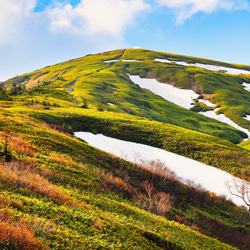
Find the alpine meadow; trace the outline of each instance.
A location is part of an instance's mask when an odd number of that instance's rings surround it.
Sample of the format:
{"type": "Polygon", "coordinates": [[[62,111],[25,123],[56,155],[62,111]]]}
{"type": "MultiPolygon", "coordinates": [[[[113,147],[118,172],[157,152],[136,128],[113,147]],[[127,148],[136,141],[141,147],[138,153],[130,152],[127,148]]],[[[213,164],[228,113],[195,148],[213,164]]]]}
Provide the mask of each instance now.
{"type": "MultiPolygon", "coordinates": [[[[250,249],[250,84],[250,66],[226,63],[207,59],[140,49],[122,49],[89,55],[47,67],[9,79],[0,85],[0,156],[0,249],[163,249],[250,249]],[[173,165],[171,169],[170,159],[166,157],[163,163],[157,157],[149,161],[142,155],[134,154],[134,161],[129,159],[129,151],[119,155],[92,145],[85,139],[77,135],[80,131],[95,135],[102,135],[131,143],[128,147],[132,150],[132,143],[154,147],[174,154],[170,157],[180,156],[194,160],[202,173],[216,187],[215,177],[205,173],[202,166],[212,167],[232,177],[233,182],[221,183],[231,196],[221,195],[205,187],[201,181],[196,182],[188,177],[190,163],[182,164],[176,159],[175,164],[185,172],[181,177],[173,165]],[[233,197],[237,197],[241,203],[236,203],[233,197]]],[[[96,136],[95,145],[100,145],[96,136]]],[[[106,144],[112,148],[112,142],[106,144]]],[[[121,151],[118,144],[116,149],[121,151]]]]}

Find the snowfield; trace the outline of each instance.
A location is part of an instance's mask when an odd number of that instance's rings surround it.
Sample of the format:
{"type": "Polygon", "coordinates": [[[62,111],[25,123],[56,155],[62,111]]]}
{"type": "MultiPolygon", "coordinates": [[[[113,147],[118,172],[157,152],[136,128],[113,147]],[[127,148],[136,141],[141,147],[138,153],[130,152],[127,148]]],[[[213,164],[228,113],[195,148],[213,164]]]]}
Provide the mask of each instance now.
{"type": "Polygon", "coordinates": [[[220,108],[216,108],[218,109],[211,110],[204,112],[198,112],[203,115],[217,120],[227,124],[239,130],[245,132],[248,136],[247,140],[248,139],[250,138],[250,132],[246,129],[241,127],[228,118],[223,114],[221,114],[217,115],[216,112],[220,108]]]}
{"type": "MultiPolygon", "coordinates": [[[[134,75],[129,75],[131,81],[138,85],[142,88],[150,90],[153,93],[160,96],[166,100],[171,102],[179,106],[189,109],[193,107],[192,103],[193,99],[197,99],[199,95],[194,92],[195,91],[184,89],[179,89],[171,85],[163,83],[158,82],[156,79],[140,78],[140,76],[134,75]]],[[[198,112],[203,115],[217,120],[227,124],[235,128],[244,132],[248,135],[248,138],[250,138],[250,132],[246,129],[241,127],[228,118],[223,114],[216,115],[216,111],[219,109],[214,109],[214,110],[203,112],[198,112]]],[[[198,101],[203,102],[208,106],[213,107],[216,105],[209,101],[200,100],[198,101]]]]}
{"type": "Polygon", "coordinates": [[[245,88],[244,89],[250,92],[250,83],[245,83],[245,82],[241,85],[245,88]]]}
{"type": "Polygon", "coordinates": [[[166,100],[167,100],[179,106],[189,109],[194,106],[190,103],[192,103],[194,99],[198,98],[199,95],[197,94],[192,90],[183,89],[179,89],[171,85],[159,82],[155,79],[140,78],[140,76],[134,75],[129,75],[131,81],[138,85],[142,88],[150,90],[153,93],[160,96],[166,100]]]}
{"type": "Polygon", "coordinates": [[[153,60],[158,62],[165,63],[173,63],[184,66],[192,66],[202,68],[213,71],[220,71],[229,74],[233,74],[237,75],[242,74],[250,74],[250,71],[233,68],[226,67],[220,66],[218,66],[206,64],[197,63],[189,64],[183,61],[171,61],[166,59],[162,59],[156,58],[153,60]]]}
{"type": "Polygon", "coordinates": [[[239,198],[231,195],[227,187],[226,183],[231,183],[235,180],[241,180],[226,172],[191,159],[157,148],[146,145],[116,139],[99,134],[95,135],[88,132],[77,132],[73,135],[85,141],[90,145],[107,152],[134,163],[140,164],[141,160],[149,162],[155,160],[159,160],[164,163],[167,168],[175,173],[178,179],[187,185],[191,180],[196,186],[200,184],[202,188],[218,195],[224,196],[228,199],[233,201],[236,205],[241,206],[245,205],[243,201],[239,198]]]}
{"type": "Polygon", "coordinates": [[[248,116],[244,117],[246,120],[250,121],[250,115],[246,115],[248,116]]]}

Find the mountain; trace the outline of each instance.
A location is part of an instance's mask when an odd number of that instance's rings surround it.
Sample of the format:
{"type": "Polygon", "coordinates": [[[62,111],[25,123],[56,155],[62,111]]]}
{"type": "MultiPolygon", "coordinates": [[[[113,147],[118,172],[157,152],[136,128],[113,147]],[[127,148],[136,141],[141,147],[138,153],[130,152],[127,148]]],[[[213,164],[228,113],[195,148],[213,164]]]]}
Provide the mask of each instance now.
{"type": "MultiPolygon", "coordinates": [[[[234,143],[239,143],[246,135],[224,124],[208,118],[196,112],[192,112],[174,104],[155,94],[146,89],[142,89],[131,81],[129,75],[138,75],[145,78],[155,78],[161,82],[170,84],[181,89],[191,89],[198,95],[193,101],[195,105],[192,109],[198,111],[216,110],[217,114],[223,114],[229,118],[235,123],[244,128],[249,129],[250,121],[244,118],[250,114],[249,106],[250,94],[244,87],[244,81],[250,82],[249,75],[232,75],[224,73],[220,71],[212,71],[198,67],[188,66],[184,66],[177,63],[184,61],[191,65],[196,63],[204,65],[213,65],[244,70],[243,73],[250,71],[250,67],[233,65],[202,59],[175,55],[144,50],[132,49],[125,50],[112,51],[96,55],[91,55],[55,65],[27,74],[11,79],[4,84],[7,88],[11,87],[13,83],[24,86],[28,89],[33,89],[34,86],[39,86],[47,90],[56,92],[62,91],[70,93],[69,97],[74,99],[79,103],[87,102],[89,107],[96,107],[98,103],[102,102],[102,107],[111,111],[128,113],[134,115],[142,115],[153,120],[164,122],[212,135],[228,140],[234,143]],[[205,105],[206,102],[199,102],[202,98],[210,101],[213,107],[205,105]],[[164,60],[170,60],[175,63],[164,63],[164,60]]],[[[55,97],[51,94],[51,98],[55,97]]]]}
{"type": "Polygon", "coordinates": [[[138,49],[125,49],[90,55],[51,66],[10,79],[1,85],[0,94],[1,157],[0,170],[0,245],[2,249],[188,249],[249,249],[250,222],[248,212],[225,199],[202,189],[198,186],[184,185],[171,172],[159,171],[160,163],[152,163],[149,168],[130,163],[92,147],[73,136],[76,131],[88,131],[157,147],[213,166],[246,180],[250,180],[250,161],[248,141],[240,143],[243,139],[248,137],[250,120],[248,122],[250,95],[248,88],[250,66],[236,65],[204,59],[138,49]],[[221,121],[229,122],[233,127],[221,121]]]}

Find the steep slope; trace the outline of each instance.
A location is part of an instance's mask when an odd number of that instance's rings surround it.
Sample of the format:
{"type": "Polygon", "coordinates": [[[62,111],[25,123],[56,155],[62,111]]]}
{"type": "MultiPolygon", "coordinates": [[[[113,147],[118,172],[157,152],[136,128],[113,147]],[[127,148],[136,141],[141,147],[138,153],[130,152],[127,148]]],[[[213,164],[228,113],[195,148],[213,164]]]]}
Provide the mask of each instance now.
{"type": "MultiPolygon", "coordinates": [[[[42,122],[29,116],[21,107],[14,107],[0,110],[2,138],[0,143],[1,149],[5,147],[7,140],[7,150],[13,159],[9,162],[2,158],[0,165],[0,208],[1,222],[0,245],[2,249],[133,249],[232,249],[236,246],[246,250],[249,245],[249,225],[246,220],[247,212],[220,198],[193,188],[182,185],[170,174],[162,176],[126,162],[93,148],[64,132],[62,127],[42,122]],[[148,187],[153,187],[153,204],[147,192],[148,187]]],[[[31,109],[34,113],[38,111],[31,109]]]]}
{"type": "Polygon", "coordinates": [[[52,66],[8,80],[4,84],[9,90],[14,83],[21,86],[25,86],[30,92],[40,88],[39,96],[43,95],[49,97],[52,95],[44,92],[59,91],[70,94],[72,100],[80,105],[85,103],[91,108],[96,107],[99,103],[100,109],[106,109],[111,111],[128,113],[134,115],[144,116],[154,120],[165,122],[204,133],[217,136],[235,143],[239,143],[241,139],[246,137],[245,133],[237,130],[227,125],[176,105],[149,91],[141,88],[130,80],[128,74],[151,78],[155,78],[161,82],[172,85],[179,88],[191,89],[201,96],[199,98],[209,99],[214,105],[214,107],[210,107],[197,99],[193,101],[194,105],[193,110],[198,111],[214,110],[218,113],[222,112],[236,123],[248,129],[250,121],[243,118],[250,113],[249,107],[250,93],[244,89],[242,85],[243,81],[250,80],[246,75],[232,75],[191,66],[185,66],[172,63],[163,63],[156,60],[155,59],[178,61],[183,60],[188,63],[198,63],[220,65],[227,67],[241,68],[245,70],[250,69],[242,66],[232,65],[202,59],[150,51],[144,50],[131,49],[107,52],[100,54],[87,56],[52,66]]]}

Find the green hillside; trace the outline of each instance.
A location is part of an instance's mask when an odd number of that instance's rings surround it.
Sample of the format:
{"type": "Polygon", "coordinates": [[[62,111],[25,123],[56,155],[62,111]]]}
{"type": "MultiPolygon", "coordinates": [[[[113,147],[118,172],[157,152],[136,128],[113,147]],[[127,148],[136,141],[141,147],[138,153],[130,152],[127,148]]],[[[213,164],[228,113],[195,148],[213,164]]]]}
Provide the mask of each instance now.
{"type": "MultiPolygon", "coordinates": [[[[247,212],[231,203],[208,192],[204,192],[179,183],[171,173],[155,173],[144,169],[97,150],[78,140],[66,132],[69,122],[61,114],[76,114],[79,118],[78,127],[84,117],[84,113],[78,111],[56,109],[50,110],[36,110],[28,108],[14,107],[0,110],[2,136],[1,141],[3,156],[0,166],[0,183],[1,187],[0,200],[1,229],[0,238],[1,249],[153,249],[230,249],[234,246],[245,250],[249,245],[250,224],[247,220],[247,212]],[[42,121],[49,118],[53,113],[59,124],[65,119],[66,123],[60,126],[42,121]],[[145,189],[148,185],[153,187],[152,202],[145,189]],[[11,156],[11,162],[7,161],[6,155],[11,156]],[[7,150],[4,150],[6,144],[5,133],[7,137],[7,150]]],[[[88,111],[88,117],[91,121],[96,120],[96,129],[99,130],[100,124],[107,125],[102,121],[110,119],[108,112],[94,112],[93,119],[88,111]]],[[[214,138],[214,143],[219,143],[237,152],[236,146],[225,141],[214,138]]],[[[121,115],[117,122],[129,122],[128,116],[121,115]]],[[[163,131],[155,124],[153,128],[161,134],[163,131]]],[[[141,117],[141,122],[150,122],[141,117]]],[[[137,129],[131,122],[131,128],[137,129]]],[[[194,132],[190,131],[190,139],[194,132]]],[[[176,129],[170,126],[170,130],[176,129]]]]}
{"type": "Polygon", "coordinates": [[[92,55],[51,66],[10,79],[1,85],[0,92],[0,249],[175,249],[249,249],[250,241],[250,218],[246,209],[238,207],[224,198],[204,190],[198,186],[194,187],[180,183],[172,172],[164,170],[160,162],[151,162],[149,167],[136,165],[96,149],[73,136],[75,131],[86,131],[103,134],[121,139],[155,146],[219,168],[246,180],[250,180],[250,158],[248,141],[238,144],[246,134],[220,122],[205,117],[193,111],[179,107],[148,91],[140,88],[129,80],[128,74],[138,74],[142,77],[154,77],[161,81],[185,88],[194,88],[205,96],[210,96],[212,102],[229,117],[243,127],[248,128],[249,124],[243,117],[249,113],[249,93],[240,85],[249,78],[245,75],[234,76],[191,67],[156,62],[152,59],[159,58],[180,61],[206,63],[249,70],[249,66],[233,65],[203,59],[143,50],[134,50],[113,51],[92,55]],[[104,62],[122,59],[126,61],[104,62]]]}
{"type": "MultiPolygon", "coordinates": [[[[222,123],[185,109],[167,101],[160,97],[143,89],[131,82],[127,74],[135,74],[144,77],[154,77],[163,82],[170,83],[180,88],[194,89],[197,93],[210,96],[210,100],[220,108],[218,112],[223,113],[242,127],[249,128],[250,121],[243,118],[245,115],[250,114],[249,105],[250,93],[244,89],[241,85],[243,81],[250,80],[247,76],[233,76],[218,72],[212,72],[208,70],[171,64],[165,64],[153,61],[156,58],[161,58],[175,60],[184,60],[188,62],[195,62],[210,63],[218,65],[219,62],[196,58],[180,56],[175,55],[143,50],[131,49],[133,50],[122,50],[107,52],[95,55],[91,55],[44,68],[40,70],[11,79],[4,83],[7,89],[11,89],[13,83],[22,88],[26,88],[28,92],[33,92],[33,95],[39,94],[38,100],[42,96],[48,98],[50,103],[56,103],[54,98],[64,94],[63,101],[66,95],[80,105],[87,103],[88,107],[93,108],[99,104],[102,109],[106,109],[111,111],[127,113],[138,116],[144,116],[153,120],[164,122],[212,135],[228,140],[234,143],[239,143],[242,138],[247,137],[244,133],[222,123]],[[124,61],[112,62],[106,63],[111,60],[126,60],[124,61]]],[[[195,110],[208,109],[210,108],[198,106],[195,110]]],[[[235,65],[230,65],[219,63],[225,66],[240,67],[235,65]]]]}

